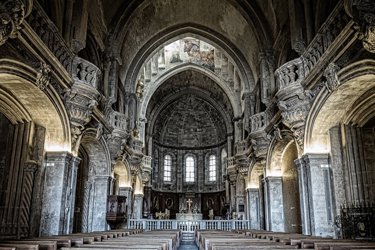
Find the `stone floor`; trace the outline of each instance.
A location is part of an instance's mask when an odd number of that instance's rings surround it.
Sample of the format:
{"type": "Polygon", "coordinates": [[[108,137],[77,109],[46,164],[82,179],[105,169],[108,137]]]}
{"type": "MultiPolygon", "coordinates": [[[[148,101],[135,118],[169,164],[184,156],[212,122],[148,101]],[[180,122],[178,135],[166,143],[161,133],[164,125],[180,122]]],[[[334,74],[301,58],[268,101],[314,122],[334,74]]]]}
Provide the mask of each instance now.
{"type": "Polygon", "coordinates": [[[198,250],[198,249],[197,245],[193,242],[181,242],[180,246],[179,246],[178,250],[198,250]]]}

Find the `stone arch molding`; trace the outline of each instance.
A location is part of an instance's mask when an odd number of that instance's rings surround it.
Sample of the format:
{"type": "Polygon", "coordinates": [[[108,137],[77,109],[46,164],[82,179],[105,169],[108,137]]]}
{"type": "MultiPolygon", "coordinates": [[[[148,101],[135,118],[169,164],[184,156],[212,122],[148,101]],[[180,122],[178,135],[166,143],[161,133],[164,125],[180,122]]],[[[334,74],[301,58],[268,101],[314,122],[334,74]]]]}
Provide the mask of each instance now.
{"type": "Polygon", "coordinates": [[[281,176],[282,174],[283,159],[285,151],[292,143],[296,143],[294,138],[292,132],[286,130],[282,130],[280,134],[280,137],[273,137],[268,150],[266,161],[266,167],[265,172],[266,176],[281,176]]]}
{"type": "Polygon", "coordinates": [[[343,68],[337,72],[337,84],[332,84],[326,83],[326,87],[322,89],[311,107],[306,123],[305,136],[305,153],[327,153],[329,150],[329,129],[340,123],[346,123],[353,122],[359,125],[364,124],[373,116],[374,112],[373,108],[365,105],[361,105],[360,97],[367,94],[366,99],[370,100],[375,98],[374,92],[375,86],[375,60],[366,60],[368,59],[355,62],[343,68]],[[365,114],[362,118],[357,114],[365,114]]]}
{"type": "Polygon", "coordinates": [[[224,82],[216,75],[212,72],[202,67],[188,63],[174,67],[159,76],[154,81],[150,87],[146,88],[142,99],[140,105],[140,117],[145,118],[148,105],[153,94],[157,89],[159,87],[166,81],[175,75],[181,72],[188,70],[196,71],[210,78],[222,88],[224,92],[228,97],[233,108],[234,116],[240,116],[241,112],[241,105],[240,101],[238,97],[236,99],[236,93],[231,89],[229,85],[224,82]]]}
{"type": "Polygon", "coordinates": [[[89,128],[83,132],[81,143],[80,145],[85,148],[88,153],[89,161],[89,169],[91,176],[110,176],[112,172],[111,166],[110,161],[111,163],[110,152],[106,140],[101,136],[99,139],[97,136],[97,129],[89,128]]]}
{"type": "MultiPolygon", "coordinates": [[[[147,42],[139,51],[133,60],[127,72],[123,72],[121,79],[124,79],[125,89],[128,92],[134,93],[139,92],[139,84],[137,84],[141,78],[143,69],[143,73],[158,52],[159,53],[163,47],[176,41],[187,37],[197,39],[218,49],[227,59],[232,65],[231,71],[235,69],[238,75],[238,79],[242,85],[242,92],[248,92],[253,90],[255,83],[252,72],[245,58],[233,45],[218,34],[211,30],[208,30],[195,24],[187,24],[176,27],[172,27],[162,33],[156,35],[147,42]]],[[[158,76],[174,68],[174,67],[169,69],[165,69],[156,76],[158,76]]],[[[144,86],[140,86],[140,88],[145,88],[147,82],[143,82],[144,86]]],[[[155,81],[155,76],[149,82],[155,81]]],[[[216,75],[219,79],[223,77],[216,75]]],[[[213,74],[217,74],[214,70],[213,74]]]]}
{"type": "Polygon", "coordinates": [[[59,96],[50,84],[41,88],[40,82],[46,80],[41,74],[30,67],[18,61],[9,59],[0,59],[0,110],[13,124],[26,121],[32,121],[46,129],[45,151],[70,151],[70,126],[69,119],[64,106],[59,96]]]}

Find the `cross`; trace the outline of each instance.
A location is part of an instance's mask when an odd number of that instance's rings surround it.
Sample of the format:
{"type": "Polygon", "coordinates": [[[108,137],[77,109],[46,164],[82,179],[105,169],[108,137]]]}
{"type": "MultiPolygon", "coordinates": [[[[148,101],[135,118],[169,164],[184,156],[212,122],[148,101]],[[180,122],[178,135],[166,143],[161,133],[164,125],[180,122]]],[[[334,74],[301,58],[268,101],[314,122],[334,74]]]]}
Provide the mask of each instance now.
{"type": "Polygon", "coordinates": [[[188,211],[191,211],[191,208],[192,200],[189,198],[186,202],[188,206],[188,211]]]}

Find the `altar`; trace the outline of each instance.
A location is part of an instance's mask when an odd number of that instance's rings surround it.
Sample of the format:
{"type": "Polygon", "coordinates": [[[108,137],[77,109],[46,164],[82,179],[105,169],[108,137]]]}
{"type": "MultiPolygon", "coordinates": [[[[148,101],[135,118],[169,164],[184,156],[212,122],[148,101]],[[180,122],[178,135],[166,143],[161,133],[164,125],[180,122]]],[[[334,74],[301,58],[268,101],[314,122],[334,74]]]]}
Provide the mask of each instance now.
{"type": "Polygon", "coordinates": [[[202,220],[202,214],[200,213],[176,213],[176,220],[194,221],[198,220],[202,220]]]}

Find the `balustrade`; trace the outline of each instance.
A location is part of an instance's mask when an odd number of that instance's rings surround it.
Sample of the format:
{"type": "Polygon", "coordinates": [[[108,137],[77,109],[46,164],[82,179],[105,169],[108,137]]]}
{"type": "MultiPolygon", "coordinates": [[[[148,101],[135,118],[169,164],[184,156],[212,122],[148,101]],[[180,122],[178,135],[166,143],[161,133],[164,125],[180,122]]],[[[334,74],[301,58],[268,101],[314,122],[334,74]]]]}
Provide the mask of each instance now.
{"type": "Polygon", "coordinates": [[[90,62],[79,57],[75,57],[73,62],[73,66],[72,73],[73,79],[84,84],[86,84],[96,89],[97,89],[101,73],[100,69],[95,65],[90,62]]]}
{"type": "Polygon", "coordinates": [[[225,231],[250,229],[250,220],[196,220],[192,221],[182,220],[163,220],[141,219],[140,220],[134,219],[128,219],[128,229],[142,229],[146,231],[159,230],[163,230],[178,229],[182,231],[189,231],[209,229],[210,230],[221,230],[225,231]]]}
{"type": "Polygon", "coordinates": [[[330,47],[338,38],[345,28],[350,22],[351,18],[346,13],[342,1],[340,1],[326,21],[321,27],[314,38],[310,43],[303,54],[300,57],[286,63],[277,69],[275,73],[279,86],[279,91],[289,86],[301,83],[309,73],[311,71],[318,65],[320,60],[327,51],[329,52],[330,47]]]}
{"type": "Polygon", "coordinates": [[[127,129],[127,119],[125,115],[125,114],[116,111],[112,111],[109,116],[110,116],[109,120],[111,125],[114,129],[126,131],[127,129]]]}
{"type": "Polygon", "coordinates": [[[32,11],[26,20],[35,32],[40,38],[43,42],[55,56],[65,69],[69,72],[71,72],[72,62],[73,62],[74,54],[70,49],[61,35],[55,25],[46,14],[42,8],[37,1],[33,1],[33,7],[32,11]]]}
{"type": "Polygon", "coordinates": [[[228,169],[230,167],[235,166],[236,162],[236,161],[235,157],[228,157],[227,160],[228,169]]]}

